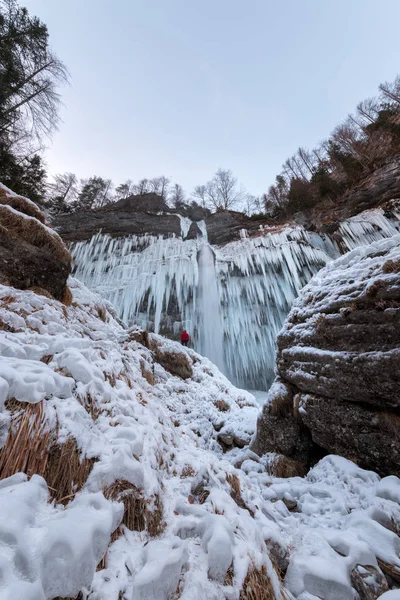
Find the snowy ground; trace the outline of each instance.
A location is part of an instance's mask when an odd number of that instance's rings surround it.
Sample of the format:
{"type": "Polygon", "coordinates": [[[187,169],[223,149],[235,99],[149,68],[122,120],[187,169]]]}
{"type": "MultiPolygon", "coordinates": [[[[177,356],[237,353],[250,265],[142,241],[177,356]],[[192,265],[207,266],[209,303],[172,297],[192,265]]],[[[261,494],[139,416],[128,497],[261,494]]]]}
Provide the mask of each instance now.
{"type": "MultiPolygon", "coordinates": [[[[224,452],[217,438],[230,435],[248,443],[255,429],[258,407],[251,394],[233,387],[206,358],[156,335],[150,338],[158,351],[188,364],[192,375],[185,379],[173,375],[154,360],[155,353],[140,343],[140,333],[122,328],[102,299],[91,293],[74,279],[70,281],[75,302],[69,307],[31,292],[0,286],[0,442],[3,446],[15,424],[11,406],[14,401],[42,405],[41,436],[49,432],[63,445],[72,436],[85,459],[97,458],[81,491],[71,495],[66,507],[48,500],[54,492],[42,477],[17,474],[0,482],[0,599],[42,600],[59,597],[75,598],[80,590],[89,600],[240,600],[255,598],[248,589],[240,595],[247,572],[264,567],[276,598],[355,600],[359,597],[353,586],[355,566],[362,565],[371,590],[381,575],[379,566],[389,564],[400,570],[400,541],[394,530],[400,519],[400,480],[395,477],[380,478],[339,457],[327,456],[304,478],[279,479],[270,475],[271,454],[260,459],[246,448],[224,452]],[[122,524],[107,551],[111,534],[120,524],[125,505],[102,496],[117,482],[126,482],[140,492],[148,514],[158,521],[155,536],[147,525],[132,531],[122,524]],[[285,574],[283,591],[280,578],[269,557],[269,551],[285,574]],[[95,570],[106,550],[106,557],[95,570]]],[[[31,436],[35,435],[35,421],[31,421],[31,436]]]]}

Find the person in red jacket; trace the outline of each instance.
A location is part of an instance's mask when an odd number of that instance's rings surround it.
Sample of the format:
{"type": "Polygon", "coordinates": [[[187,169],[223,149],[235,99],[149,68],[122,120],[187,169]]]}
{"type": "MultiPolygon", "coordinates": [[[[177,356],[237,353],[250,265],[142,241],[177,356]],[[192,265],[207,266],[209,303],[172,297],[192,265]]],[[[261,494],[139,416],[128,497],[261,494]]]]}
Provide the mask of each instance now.
{"type": "Polygon", "coordinates": [[[180,337],[182,345],[187,346],[190,339],[190,337],[186,330],[183,330],[180,337]]]}

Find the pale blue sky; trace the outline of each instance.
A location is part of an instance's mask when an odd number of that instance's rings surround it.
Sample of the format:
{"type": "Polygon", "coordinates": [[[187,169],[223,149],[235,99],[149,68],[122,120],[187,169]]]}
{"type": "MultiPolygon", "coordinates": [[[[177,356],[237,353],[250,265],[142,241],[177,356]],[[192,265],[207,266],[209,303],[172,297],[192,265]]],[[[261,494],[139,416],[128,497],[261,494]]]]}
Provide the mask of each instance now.
{"type": "Polygon", "coordinates": [[[380,81],[392,80],[400,69],[400,0],[168,0],[20,0],[49,26],[51,44],[71,73],[71,87],[63,91],[63,122],[46,155],[50,172],[74,171],[80,177],[95,175],[113,178],[114,183],[164,174],[181,183],[187,191],[209,179],[217,168],[230,168],[251,193],[260,194],[272,183],[282,164],[299,146],[311,147],[327,136],[333,128],[361,99],[375,94],[380,81]]]}

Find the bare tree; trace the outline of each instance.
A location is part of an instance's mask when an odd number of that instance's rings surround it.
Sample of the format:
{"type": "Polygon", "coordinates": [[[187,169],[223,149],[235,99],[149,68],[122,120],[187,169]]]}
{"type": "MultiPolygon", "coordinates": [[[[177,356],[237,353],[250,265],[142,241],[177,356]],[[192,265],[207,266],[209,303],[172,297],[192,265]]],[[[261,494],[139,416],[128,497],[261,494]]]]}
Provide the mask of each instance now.
{"type": "Polygon", "coordinates": [[[305,167],[311,177],[314,173],[316,169],[316,166],[315,155],[304,148],[300,147],[299,147],[297,152],[299,159],[305,167]]]}
{"type": "Polygon", "coordinates": [[[385,82],[379,86],[381,93],[385,99],[388,99],[400,104],[400,76],[397,76],[394,82],[391,83],[385,82]]]}
{"type": "Polygon", "coordinates": [[[181,185],[177,183],[175,183],[172,188],[171,192],[170,193],[169,200],[173,207],[178,208],[186,203],[186,196],[184,191],[181,185]]]}
{"type": "Polygon", "coordinates": [[[56,198],[62,203],[67,202],[71,202],[76,199],[77,195],[77,178],[75,174],[67,172],[63,174],[56,174],[53,179],[53,180],[48,186],[49,194],[52,198],[56,198]]]}
{"type": "Polygon", "coordinates": [[[207,194],[207,186],[205,185],[199,185],[194,188],[192,195],[199,203],[203,208],[206,208],[207,204],[208,197],[207,194]]]}
{"type": "Polygon", "coordinates": [[[360,117],[363,119],[364,123],[369,124],[374,123],[378,115],[379,111],[379,101],[375,98],[368,98],[358,103],[357,107],[357,111],[360,117]]]}
{"type": "Polygon", "coordinates": [[[150,188],[149,184],[149,180],[145,178],[141,179],[139,182],[133,186],[133,190],[135,194],[142,195],[148,193],[150,188]]]}
{"type": "Polygon", "coordinates": [[[228,210],[233,208],[239,204],[243,199],[244,193],[238,186],[237,180],[233,175],[231,170],[218,169],[213,178],[207,185],[207,196],[213,208],[221,210],[228,210]]]}
{"type": "Polygon", "coordinates": [[[258,204],[258,198],[250,194],[246,194],[244,200],[245,213],[249,216],[254,213],[258,204]]]}
{"type": "Polygon", "coordinates": [[[117,199],[121,199],[129,197],[133,193],[134,187],[132,180],[128,179],[123,183],[117,186],[115,190],[115,194],[117,199]]]}

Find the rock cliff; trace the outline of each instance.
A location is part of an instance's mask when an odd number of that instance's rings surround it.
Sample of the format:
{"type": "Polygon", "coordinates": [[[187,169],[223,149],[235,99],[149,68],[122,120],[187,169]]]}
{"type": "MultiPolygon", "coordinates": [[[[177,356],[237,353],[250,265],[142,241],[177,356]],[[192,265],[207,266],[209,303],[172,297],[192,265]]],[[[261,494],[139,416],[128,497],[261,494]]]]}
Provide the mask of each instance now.
{"type": "Polygon", "coordinates": [[[60,215],[54,219],[52,225],[66,241],[72,242],[89,240],[92,236],[100,232],[115,237],[123,237],[129,235],[142,235],[147,234],[157,236],[168,237],[172,235],[186,239],[195,239],[201,232],[198,225],[201,221],[205,221],[210,243],[216,244],[225,243],[239,238],[239,230],[245,228],[255,233],[259,228],[260,223],[248,218],[241,213],[230,211],[222,211],[212,214],[200,208],[184,207],[178,210],[169,208],[165,203],[163,199],[155,194],[146,194],[138,196],[133,196],[100,209],[60,215]]]}
{"type": "Polygon", "coordinates": [[[335,453],[353,459],[364,467],[383,473],[400,473],[399,425],[400,421],[400,235],[356,249],[326,266],[305,287],[296,301],[277,340],[276,379],[258,422],[257,433],[251,448],[259,454],[274,451],[299,460],[308,466],[323,453],[335,453]]]}
{"type": "Polygon", "coordinates": [[[22,289],[34,289],[38,292],[47,294],[56,299],[68,301],[67,279],[71,271],[71,256],[60,237],[52,230],[46,226],[44,215],[33,202],[15,194],[8,188],[0,184],[0,283],[22,289]]]}

